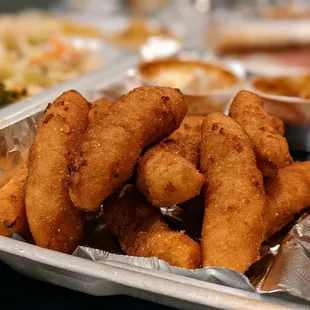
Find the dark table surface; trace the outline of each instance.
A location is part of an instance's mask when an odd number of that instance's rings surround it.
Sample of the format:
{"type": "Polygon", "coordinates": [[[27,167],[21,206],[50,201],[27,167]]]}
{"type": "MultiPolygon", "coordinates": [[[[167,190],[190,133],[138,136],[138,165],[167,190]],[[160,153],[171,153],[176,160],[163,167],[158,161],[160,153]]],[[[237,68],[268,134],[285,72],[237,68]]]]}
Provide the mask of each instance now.
{"type": "Polygon", "coordinates": [[[16,272],[0,261],[0,292],[1,296],[0,309],[22,309],[26,307],[30,309],[59,310],[63,310],[72,309],[76,310],[83,309],[135,309],[168,310],[173,308],[166,307],[142,300],[126,296],[119,296],[97,297],[84,294],[56,286],[26,277],[16,272]]]}

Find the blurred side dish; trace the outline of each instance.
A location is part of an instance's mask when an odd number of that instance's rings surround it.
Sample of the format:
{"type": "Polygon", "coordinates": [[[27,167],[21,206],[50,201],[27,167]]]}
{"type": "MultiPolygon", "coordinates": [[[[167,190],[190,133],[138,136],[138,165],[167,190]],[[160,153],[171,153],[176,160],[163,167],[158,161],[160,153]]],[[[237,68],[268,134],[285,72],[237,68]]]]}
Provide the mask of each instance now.
{"type": "Polygon", "coordinates": [[[147,42],[150,37],[158,36],[171,38],[179,40],[178,36],[163,25],[153,25],[146,20],[142,18],[133,18],[125,28],[119,31],[116,31],[112,33],[105,33],[103,36],[106,40],[113,43],[121,48],[132,50],[137,49],[147,42]]]}
{"type": "Polygon", "coordinates": [[[139,68],[139,72],[141,79],[142,85],[163,86],[167,86],[180,88],[183,94],[184,98],[188,105],[188,114],[193,115],[206,115],[215,112],[224,112],[233,95],[240,86],[241,80],[235,73],[215,63],[189,59],[184,59],[175,57],[173,58],[162,59],[140,63],[139,68]]]}
{"type": "Polygon", "coordinates": [[[264,93],[273,95],[282,96],[293,97],[297,97],[305,99],[310,99],[310,75],[306,75],[302,76],[283,76],[271,78],[263,77],[258,78],[253,81],[252,85],[258,90],[264,93]]]}
{"type": "Polygon", "coordinates": [[[73,46],[70,35],[81,35],[85,36],[95,32],[79,26],[52,16],[26,15],[4,16],[0,17],[0,80],[1,86],[0,101],[1,105],[7,104],[28,96],[30,96],[44,89],[86,73],[98,66],[100,62],[98,57],[94,52],[90,52],[84,49],[78,49],[73,46]]]}
{"type": "Polygon", "coordinates": [[[48,106],[41,120],[36,138],[30,149],[28,161],[0,191],[0,234],[8,236],[14,231],[27,238],[30,233],[36,245],[70,254],[79,245],[89,213],[103,218],[107,228],[117,239],[121,250],[128,255],[144,257],[159,257],[174,266],[191,269],[209,266],[229,268],[244,273],[260,256],[260,247],[263,242],[294,219],[294,215],[303,212],[310,203],[309,176],[310,162],[293,162],[284,134],[283,124],[281,120],[267,114],[264,109],[263,100],[256,94],[246,91],[239,92],[232,102],[228,116],[218,113],[196,118],[186,116],[187,105],[180,90],[167,87],[143,86],[132,90],[115,103],[103,99],[91,104],[77,91],[66,91],[48,106]],[[166,221],[161,208],[176,205],[185,210],[193,209],[192,215],[176,229],[166,221]],[[190,235],[187,220],[199,227],[200,241],[190,235]]]}
{"type": "Polygon", "coordinates": [[[263,18],[267,19],[276,20],[294,20],[305,19],[309,19],[310,15],[309,5],[294,5],[294,0],[291,5],[289,2],[284,5],[277,5],[268,7],[262,10],[261,14],[263,18]]]}

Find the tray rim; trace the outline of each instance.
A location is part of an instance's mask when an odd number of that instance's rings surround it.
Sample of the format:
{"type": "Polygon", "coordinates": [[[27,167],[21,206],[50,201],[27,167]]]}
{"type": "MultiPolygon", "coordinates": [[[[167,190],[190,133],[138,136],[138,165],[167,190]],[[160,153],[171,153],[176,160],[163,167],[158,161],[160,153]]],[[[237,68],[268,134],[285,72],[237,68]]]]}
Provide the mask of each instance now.
{"type": "Polygon", "coordinates": [[[0,251],[6,253],[17,256],[49,266],[63,269],[94,278],[106,280],[110,282],[140,290],[148,291],[157,294],[179,299],[199,305],[206,305],[222,309],[242,309],[247,310],[258,309],[271,309],[278,310],[291,309],[292,305],[296,309],[305,309],[303,305],[273,297],[265,296],[256,293],[241,290],[190,278],[161,271],[148,269],[141,267],[110,262],[99,263],[79,257],[74,256],[42,248],[34,245],[2,236],[0,236],[0,251]],[[208,297],[208,303],[204,302],[204,297],[208,297]]]}

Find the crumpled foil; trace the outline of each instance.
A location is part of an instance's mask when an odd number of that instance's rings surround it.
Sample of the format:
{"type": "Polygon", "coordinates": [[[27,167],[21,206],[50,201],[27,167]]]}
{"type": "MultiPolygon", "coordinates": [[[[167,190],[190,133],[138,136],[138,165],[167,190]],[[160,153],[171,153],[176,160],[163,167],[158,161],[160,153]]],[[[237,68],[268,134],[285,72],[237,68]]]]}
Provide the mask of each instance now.
{"type": "MultiPolygon", "coordinates": [[[[268,243],[262,245],[261,252],[262,256],[261,260],[255,263],[245,275],[225,268],[211,268],[207,267],[195,270],[188,270],[172,266],[165,262],[156,258],[131,257],[124,254],[119,247],[117,241],[106,229],[102,218],[98,217],[88,220],[86,224],[84,237],[73,255],[99,262],[103,262],[108,264],[135,265],[145,268],[159,270],[214,283],[252,292],[257,292],[262,294],[282,291],[292,295],[300,297],[310,302],[310,213],[303,215],[294,225],[288,234],[285,229],[268,243]]],[[[12,155],[14,159],[11,166],[4,168],[0,166],[0,175],[3,175],[19,163],[21,153],[27,150],[31,146],[37,130],[37,125],[42,113],[38,113],[26,119],[10,126],[0,131],[0,156],[5,157],[12,155]]],[[[184,229],[192,238],[199,240],[197,229],[192,231],[190,227],[185,227],[184,218],[191,218],[185,213],[186,208],[175,207],[161,209],[163,214],[171,226],[176,229],[184,229]]],[[[21,239],[14,233],[11,237],[21,239]]],[[[202,211],[196,210],[195,216],[202,211]]],[[[98,95],[91,94],[98,98],[98,95]]]]}
{"type": "Polygon", "coordinates": [[[310,300],[310,214],[304,214],[293,227],[283,241],[279,249],[278,254],[274,257],[274,261],[266,277],[261,286],[261,290],[268,291],[278,289],[288,291],[292,294],[310,300]]]}

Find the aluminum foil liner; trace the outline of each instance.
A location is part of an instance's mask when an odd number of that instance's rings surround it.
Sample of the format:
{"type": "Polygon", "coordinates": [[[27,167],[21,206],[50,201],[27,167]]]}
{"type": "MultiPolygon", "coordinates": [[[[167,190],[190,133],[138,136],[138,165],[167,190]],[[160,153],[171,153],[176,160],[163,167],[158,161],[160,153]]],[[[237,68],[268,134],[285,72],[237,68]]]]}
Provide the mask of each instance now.
{"type": "Polygon", "coordinates": [[[278,253],[275,257],[273,264],[265,280],[261,286],[261,290],[268,291],[278,289],[288,291],[292,294],[310,300],[310,215],[306,214],[300,218],[300,220],[296,223],[283,241],[278,253]]]}
{"type": "MultiPolygon", "coordinates": [[[[123,254],[117,254],[89,247],[81,246],[77,248],[73,255],[89,259],[98,262],[102,262],[114,264],[128,264],[172,273],[200,280],[244,290],[252,292],[265,293],[285,292],[289,294],[303,298],[310,301],[310,283],[309,279],[310,275],[310,213],[307,213],[296,223],[281,243],[266,244],[262,246],[262,258],[252,266],[246,275],[224,268],[215,268],[207,267],[195,270],[187,270],[182,268],[171,266],[166,262],[156,258],[145,258],[128,256],[123,254]]],[[[174,211],[170,208],[169,212],[162,212],[168,221],[179,219],[182,212],[179,207],[175,206],[174,211]]],[[[104,225],[99,235],[104,236],[104,225]]],[[[281,234],[278,238],[282,238],[281,234]]]]}
{"type": "Polygon", "coordinates": [[[150,269],[158,270],[188,277],[221,285],[223,285],[252,292],[256,291],[255,290],[246,276],[229,269],[221,268],[205,268],[193,270],[189,270],[169,265],[168,263],[155,257],[151,258],[144,258],[110,253],[100,250],[87,247],[78,247],[73,254],[74,255],[92,260],[98,262],[102,262],[114,264],[116,263],[121,264],[128,264],[150,269]]]}
{"type": "MultiPolygon", "coordinates": [[[[99,262],[103,262],[113,265],[135,265],[145,268],[158,270],[235,288],[251,292],[266,293],[283,292],[300,297],[310,302],[310,213],[303,215],[287,235],[284,230],[282,234],[286,235],[283,241],[279,239],[271,240],[271,243],[262,245],[262,259],[253,265],[246,275],[224,268],[203,268],[195,270],[188,270],[171,266],[167,263],[156,258],[143,258],[124,255],[114,237],[107,231],[100,215],[87,221],[85,233],[80,245],[76,250],[73,255],[99,262]]],[[[31,146],[37,130],[37,125],[42,113],[38,113],[0,131],[0,143],[3,157],[12,154],[16,157],[12,162],[12,167],[0,170],[2,175],[19,163],[21,153],[27,150],[31,146]]],[[[185,226],[184,219],[190,218],[184,213],[186,209],[176,206],[166,209],[162,209],[162,212],[171,226],[178,229],[186,229],[187,233],[197,240],[199,238],[197,230],[192,232],[185,226]]],[[[20,240],[20,236],[12,235],[12,237],[20,240]]],[[[198,222],[195,226],[199,227],[198,222]]]]}

